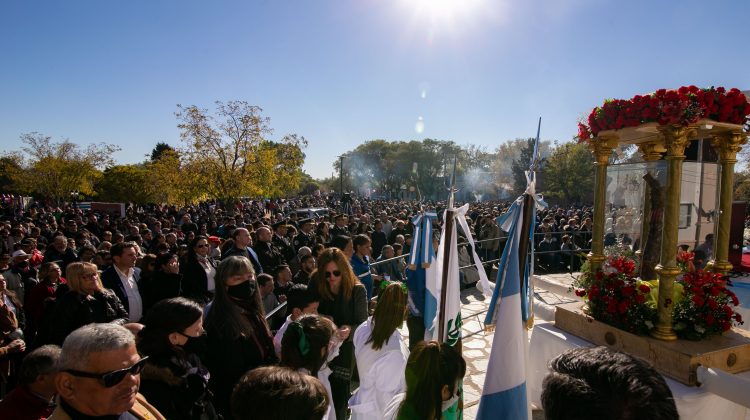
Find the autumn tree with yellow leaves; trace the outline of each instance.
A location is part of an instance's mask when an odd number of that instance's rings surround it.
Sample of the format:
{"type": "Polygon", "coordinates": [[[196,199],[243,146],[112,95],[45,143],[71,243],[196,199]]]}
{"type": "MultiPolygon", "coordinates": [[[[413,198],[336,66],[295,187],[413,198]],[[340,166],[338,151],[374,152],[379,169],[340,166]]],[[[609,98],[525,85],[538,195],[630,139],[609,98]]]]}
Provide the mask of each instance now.
{"type": "Polygon", "coordinates": [[[180,150],[181,162],[185,167],[180,173],[182,178],[188,177],[211,197],[228,203],[235,202],[242,197],[283,196],[297,189],[302,178],[303,150],[307,144],[304,138],[295,134],[285,136],[279,141],[269,140],[272,131],[269,118],[262,115],[262,109],[245,101],[217,102],[213,113],[193,105],[187,106],[178,105],[176,116],[179,121],[178,127],[185,147],[180,150]]]}

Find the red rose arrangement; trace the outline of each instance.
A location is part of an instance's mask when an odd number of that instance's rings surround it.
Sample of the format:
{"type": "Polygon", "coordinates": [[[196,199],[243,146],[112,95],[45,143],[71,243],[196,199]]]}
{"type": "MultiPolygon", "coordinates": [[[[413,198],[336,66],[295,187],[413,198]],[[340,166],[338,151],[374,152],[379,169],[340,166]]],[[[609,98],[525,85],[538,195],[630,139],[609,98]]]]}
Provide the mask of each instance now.
{"type": "Polygon", "coordinates": [[[676,257],[677,264],[680,269],[684,272],[690,272],[695,271],[695,267],[694,263],[695,253],[693,252],[683,251],[682,249],[678,249],[678,253],[676,257]]]}
{"type": "Polygon", "coordinates": [[[578,123],[578,142],[589,141],[601,131],[628,128],[655,121],[661,125],[688,125],[696,122],[700,119],[705,119],[734,124],[745,124],[750,111],[750,104],[743,93],[734,87],[728,91],[723,87],[699,88],[693,85],[680,87],[676,90],[661,89],[649,95],[637,95],[628,100],[618,99],[607,100],[601,107],[596,107],[589,115],[587,121],[578,123]]]}
{"type": "Polygon", "coordinates": [[[739,301],[735,294],[726,287],[732,283],[719,273],[710,272],[701,270],[687,271],[678,282],[683,285],[683,298],[675,304],[673,315],[674,329],[679,337],[694,340],[700,340],[730,330],[732,326],[743,323],[741,315],[733,310],[732,306],[739,306],[739,301]]]}
{"type": "Polygon", "coordinates": [[[585,311],[593,318],[629,332],[643,335],[648,333],[653,326],[656,315],[656,308],[652,300],[648,299],[651,289],[649,285],[637,280],[637,265],[635,259],[627,255],[612,254],[607,257],[601,269],[594,272],[584,270],[582,275],[574,284],[576,295],[584,298],[587,302],[585,311]]]}

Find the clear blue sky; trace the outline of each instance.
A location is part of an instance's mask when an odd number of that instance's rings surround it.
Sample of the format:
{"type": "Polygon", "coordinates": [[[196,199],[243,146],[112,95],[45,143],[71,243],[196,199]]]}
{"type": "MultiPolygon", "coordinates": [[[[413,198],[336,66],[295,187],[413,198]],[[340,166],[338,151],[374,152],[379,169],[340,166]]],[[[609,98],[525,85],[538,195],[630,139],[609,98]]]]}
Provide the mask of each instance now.
{"type": "Polygon", "coordinates": [[[241,99],[262,107],[274,130],[274,139],[293,132],[308,138],[306,171],[316,178],[331,176],[334,157],[370,139],[406,140],[430,138],[485,145],[490,151],[506,140],[535,135],[537,117],[543,116],[542,138],[568,142],[576,132],[576,121],[606,98],[621,97],[687,84],[750,88],[750,1],[502,0],[394,0],[218,1],[106,0],[44,1],[3,0],[0,4],[0,151],[18,150],[20,134],[35,131],[81,144],[104,141],[123,147],[114,158],[121,163],[141,162],[159,140],[179,147],[180,142],[174,114],[177,104],[211,107],[215,100],[241,99]],[[420,134],[414,126],[422,116],[425,128],[420,134]]]}

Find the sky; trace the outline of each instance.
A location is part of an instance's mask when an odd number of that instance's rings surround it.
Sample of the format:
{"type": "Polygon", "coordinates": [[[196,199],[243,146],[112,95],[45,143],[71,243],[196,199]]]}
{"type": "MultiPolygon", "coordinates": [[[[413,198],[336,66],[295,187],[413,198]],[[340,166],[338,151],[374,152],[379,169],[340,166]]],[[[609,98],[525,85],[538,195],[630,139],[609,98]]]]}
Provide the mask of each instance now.
{"type": "Polygon", "coordinates": [[[576,122],[608,98],[621,98],[684,85],[750,88],[750,3],[746,0],[723,1],[519,0],[284,0],[253,1],[141,0],[117,1],[98,0],[52,1],[0,0],[0,151],[20,150],[20,135],[35,132],[84,145],[103,141],[121,146],[114,158],[120,164],[143,162],[158,141],[182,147],[176,117],[177,103],[211,109],[215,101],[242,100],[261,107],[273,130],[272,141],[294,132],[308,140],[304,170],[315,178],[332,176],[335,157],[371,139],[402,141],[430,138],[484,146],[489,152],[508,140],[535,136],[537,119],[542,116],[542,139],[569,142],[577,132],[576,122]]]}

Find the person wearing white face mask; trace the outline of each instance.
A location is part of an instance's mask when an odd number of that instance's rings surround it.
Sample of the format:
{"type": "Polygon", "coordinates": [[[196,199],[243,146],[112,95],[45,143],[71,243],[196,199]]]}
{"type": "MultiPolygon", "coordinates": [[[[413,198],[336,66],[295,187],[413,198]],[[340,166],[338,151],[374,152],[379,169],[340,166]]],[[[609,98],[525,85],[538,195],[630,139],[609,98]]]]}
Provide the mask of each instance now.
{"type": "Polygon", "coordinates": [[[436,341],[419,343],[412,351],[407,362],[405,374],[406,392],[397,394],[390,402],[386,408],[383,419],[388,420],[403,419],[410,420],[441,419],[443,415],[457,405],[460,410],[462,406],[459,385],[466,372],[466,363],[456,348],[436,341]]]}

